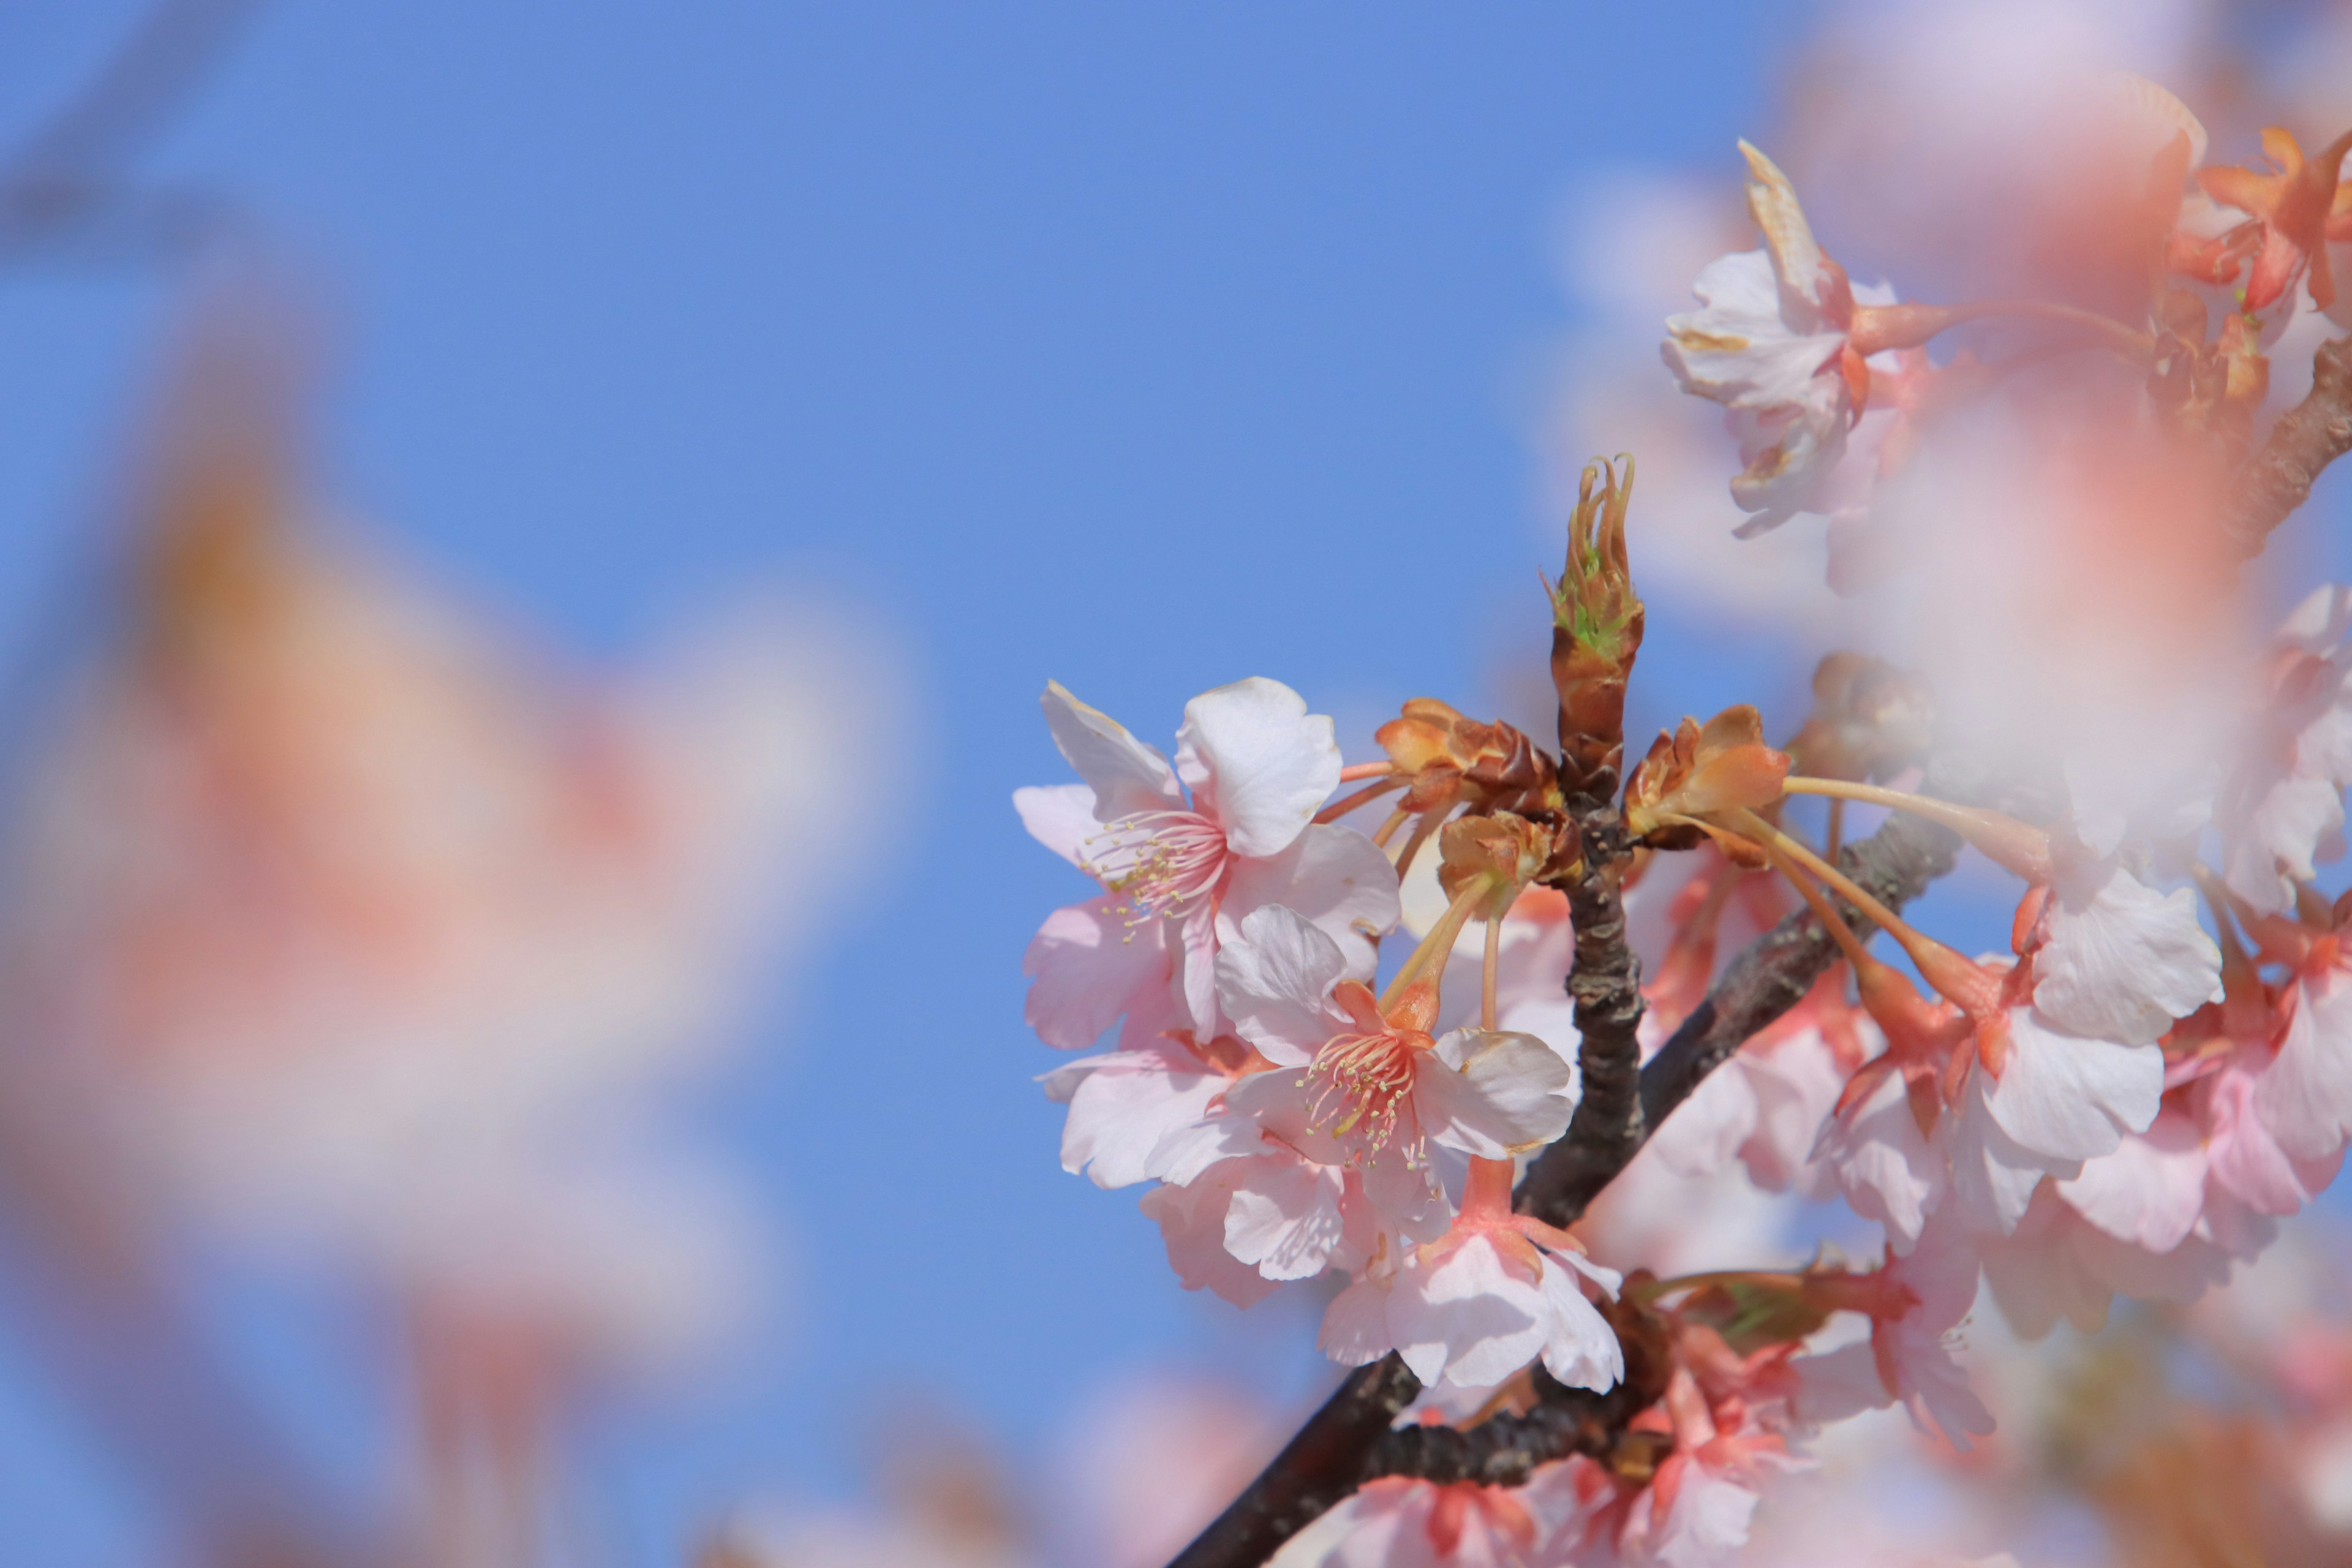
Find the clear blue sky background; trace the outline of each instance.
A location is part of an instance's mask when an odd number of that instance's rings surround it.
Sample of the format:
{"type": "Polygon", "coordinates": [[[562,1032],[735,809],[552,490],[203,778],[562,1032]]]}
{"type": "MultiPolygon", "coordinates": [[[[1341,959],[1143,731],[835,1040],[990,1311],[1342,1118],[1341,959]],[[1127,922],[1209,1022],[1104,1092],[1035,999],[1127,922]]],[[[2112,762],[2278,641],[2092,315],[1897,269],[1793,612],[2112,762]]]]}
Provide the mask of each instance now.
{"type": "MultiPolygon", "coordinates": [[[[1076,879],[1018,833],[1008,792],[1062,775],[1034,708],[1049,674],[1156,738],[1192,692],[1251,672],[1280,676],[1324,708],[1361,714],[1418,691],[1475,703],[1500,616],[1538,622],[1535,466],[1511,408],[1516,380],[1570,325],[1553,243],[1562,199],[1605,167],[1721,167],[1734,137],[1767,116],[1776,61],[1811,7],[1795,4],[855,5],[406,2],[270,7],[150,167],[236,192],[323,282],[347,334],[331,433],[337,490],[411,548],[574,646],[617,657],[684,606],[751,576],[833,584],[908,648],[927,720],[914,808],[847,829],[890,844],[877,887],[763,1026],[718,1119],[788,1229],[793,1305],[763,1354],[713,1392],[602,1427],[590,1482],[649,1565],[718,1507],[747,1492],[832,1495],[853,1485],[863,1411],[916,1384],[1032,1452],[1080,1395],[1124,1365],[1221,1358],[1295,1395],[1307,1385],[1303,1318],[1245,1319],[1180,1293],[1131,1194],[1104,1194],[1056,1168],[1057,1113],[1029,1080],[1054,1060],[1021,1026],[1022,946],[1076,879]]],[[[0,276],[0,626],[22,625],[79,555],[169,303],[163,289],[115,274],[0,276]]],[[[129,1564],[142,1523],[23,1354],[0,1340],[0,1557],[14,1564],[129,1564]]],[[[322,1311],[229,1311],[297,1426],[357,1475],[351,1331],[322,1311]]],[[[0,124],[19,125],[70,81],[129,5],[14,7],[0,22],[0,124]]],[[[1675,620],[1651,700],[1788,690],[1792,673],[1737,637],[1675,620]]]]}

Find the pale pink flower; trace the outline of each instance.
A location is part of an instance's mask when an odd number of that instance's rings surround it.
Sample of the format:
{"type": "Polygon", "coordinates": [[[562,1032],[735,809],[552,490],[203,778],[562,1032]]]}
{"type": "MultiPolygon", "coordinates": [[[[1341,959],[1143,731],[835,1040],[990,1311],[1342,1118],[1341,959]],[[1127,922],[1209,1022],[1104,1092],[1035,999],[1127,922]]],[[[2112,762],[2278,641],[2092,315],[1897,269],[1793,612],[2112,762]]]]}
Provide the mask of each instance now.
{"type": "Polygon", "coordinates": [[[1884,1226],[1890,1252],[1898,1256],[1912,1250],[1929,1215],[1941,1205],[1949,1187],[1949,1157],[1939,1134],[1946,1122],[1941,1119],[1923,1128],[1911,1088],[1900,1072],[1879,1074],[1870,1091],[1822,1126],[1814,1156],[1832,1173],[1840,1192],[1857,1215],[1884,1226]]]}
{"type": "Polygon", "coordinates": [[[2012,1232],[2043,1175],[2070,1179],[2081,1173],[2083,1162],[2113,1152],[2127,1132],[2145,1131],[2158,1114],[2166,1071],[2160,1048],[2071,1033],[2032,1005],[2011,1005],[1979,1035],[1977,1061],[1967,1073],[1949,1132],[1953,1194],[1978,1229],[2012,1232]]]}
{"type": "Polygon", "coordinates": [[[1852,287],[1842,268],[1820,250],[1787,177],[1764,155],[1743,141],[1749,210],[1765,237],[1765,249],[1720,257],[1703,270],[1694,287],[1701,310],[1669,318],[1663,355],[1686,392],[1724,404],[1746,466],[1730,488],[1738,505],[1754,515],[1738,531],[1744,536],[1767,531],[1800,510],[1839,510],[1835,476],[1847,453],[1848,435],[1868,405],[1871,345],[1855,342],[1856,307],[1885,309],[1896,303],[1892,289],[1852,287]]]}
{"type": "Polygon", "coordinates": [[[2199,923],[2195,896],[2187,889],[2158,894],[2111,860],[2063,862],[2042,913],[2034,957],[2033,1007],[2052,1023],[2075,1035],[2134,1045],[2154,1042],[2181,1018],[2221,996],[2220,948],[2199,923]]]}
{"type": "Polygon", "coordinates": [[[2190,1236],[2203,1211],[2210,1155],[2196,1123],[2186,1111],[2167,1105],[2145,1131],[2127,1134],[2113,1152],[2086,1161],[2078,1175],[2054,1183],[2057,1195],[2095,1228],[2151,1254],[2168,1254],[2190,1236]]]}
{"type": "MultiPolygon", "coordinates": [[[[2026,1339],[2042,1338],[2062,1318],[2087,1334],[2104,1326],[2112,1297],[2121,1294],[2133,1299],[2189,1301],[2228,1280],[2232,1252],[2221,1242],[2193,1233],[2168,1252],[2155,1254],[2098,1228],[2063,1200],[2053,1184],[2036,1191],[2013,1233],[2006,1237],[1980,1233],[1976,1238],[1987,1282],[2007,1321],[2026,1339]]],[[[2257,1248],[2275,1234],[2259,1229],[2251,1239],[2257,1248]]]]}
{"type": "Polygon", "coordinates": [[[1276,904],[1253,912],[1219,956],[1220,999],[1237,1033],[1280,1070],[1256,1074],[1234,1085],[1224,1097],[1227,1117],[1246,1120],[1316,1161],[1360,1167],[1373,1202],[1391,1216],[1426,1213],[1433,1185],[1427,1153],[1432,1143],[1475,1157],[1499,1158],[1548,1143],[1562,1133],[1573,1111],[1569,1065],[1543,1041],[1528,1035],[1462,1029],[1433,1040],[1423,1031],[1432,1010],[1426,985],[1417,985],[1385,1010],[1364,984],[1348,975],[1343,953],[1327,934],[1292,910],[1276,904]]]}
{"type": "Polygon", "coordinates": [[[1342,1250],[1349,1243],[1349,1178],[1337,1167],[1318,1166],[1280,1150],[1220,1160],[1184,1185],[1161,1184],[1144,1194],[1139,1206],[1160,1227],[1171,1262],[1187,1289],[1208,1289],[1239,1307],[1252,1306],[1285,1280],[1313,1277],[1336,1260],[1345,1265],[1354,1258],[1342,1250]]]}
{"type": "Polygon", "coordinates": [[[1328,1355],[1348,1365],[1364,1364],[1394,1350],[1425,1384],[1486,1386],[1500,1383],[1539,1356],[1550,1375],[1568,1385],[1604,1391],[1623,1376],[1622,1352],[1614,1333],[1584,1294],[1586,1279],[1614,1296],[1621,1277],[1587,1260],[1573,1239],[1509,1208],[1511,1165],[1503,1160],[1475,1163],[1461,1214],[1444,1238],[1405,1250],[1391,1267],[1377,1267],[1334,1299],[1326,1315],[1319,1342],[1328,1355]]]}
{"type": "Polygon", "coordinates": [[[1875,1026],[1843,997],[1843,970],[1825,979],[1798,1007],[1748,1041],[1669,1117],[1652,1140],[1659,1157],[1683,1175],[1707,1176],[1738,1159],[1759,1187],[1769,1192],[1800,1191],[1809,1196],[1824,1196],[1837,1180],[1834,1168],[1816,1162],[1831,1115],[1853,1071],[1882,1050],[1885,1043],[1875,1026]]]}
{"type": "Polygon", "coordinates": [[[2259,1215],[2280,1218],[2295,1213],[2332,1183],[2342,1162],[2342,1148],[2319,1160],[2302,1159],[2286,1152],[2254,1104],[2258,1089],[2275,1061],[2270,1046],[2258,1042],[2232,1049],[2191,1091],[2192,1102],[2205,1131],[2208,1181],[2259,1215]]]}
{"type": "Polygon", "coordinates": [[[2352,779],[2352,656],[2343,640],[2352,626],[2352,589],[2329,584],[2314,591],[2287,617],[2275,636],[2269,662],[2267,700],[2242,754],[2248,757],[2224,789],[2216,815],[2222,834],[2225,874],[2231,890],[2260,911],[2278,912],[2293,908],[2294,885],[2315,876],[2315,863],[2342,852],[2343,789],[2352,779]]]}
{"type": "Polygon", "coordinates": [[[2352,977],[2335,957],[2331,938],[2297,975],[2286,996],[2287,1017],[2274,1060],[2255,1083],[2252,1105],[2284,1153],[2301,1162],[2328,1159],[2340,1152],[2352,1127],[2352,977]]]}
{"type": "Polygon", "coordinates": [[[1966,1372],[1956,1358],[1957,1333],[1976,1300],[1979,1264],[1976,1245],[1955,1221],[1943,1218],[1928,1226],[1909,1256],[1891,1256],[1877,1274],[1852,1278],[1854,1300],[1839,1304],[1869,1312],[1870,1341],[1798,1359],[1790,1365],[1805,1379],[1804,1415],[1817,1422],[1842,1419],[1860,1409],[1902,1404],[1922,1431],[1939,1432],[1958,1449],[1993,1430],[1993,1417],[1969,1387],[1966,1372]]]}
{"type": "Polygon", "coordinates": [[[1099,1187],[1116,1188],[1150,1178],[1183,1184],[1229,1150],[1209,1123],[1227,1089],[1241,1078],[1267,1065],[1250,1047],[1231,1037],[1221,1037],[1205,1046],[1195,1046],[1188,1031],[1170,1031],[1145,1040],[1135,1047],[1082,1058],[1047,1073],[1041,1079],[1050,1099],[1070,1106],[1062,1143],[1063,1167],[1074,1174],[1084,1171],[1099,1187]]]}
{"type": "Polygon", "coordinates": [[[1383,1478],[1368,1483],[1340,1506],[1333,1524],[1338,1542],[1316,1560],[1335,1568],[1517,1568],[1528,1563],[1544,1531],[1520,1489],[1483,1486],[1468,1482],[1442,1485],[1409,1478],[1383,1478]]]}
{"type": "Polygon", "coordinates": [[[1049,917],[1024,963],[1034,977],[1027,1018],[1046,1043],[1064,1049],[1088,1047],[1124,1015],[1126,1046],[1169,1027],[1189,1027],[1203,1039],[1220,1033],[1213,964],[1217,946],[1252,909],[1280,900],[1316,922],[1348,953],[1351,969],[1370,973],[1375,941],[1397,918],[1395,878],[1383,855],[1357,831],[1311,821],[1338,782],[1341,763],[1328,717],[1307,714],[1304,700],[1278,682],[1253,677],[1189,701],[1175,763],[1053,683],[1042,701],[1055,741],[1085,784],[1016,791],[1015,805],[1034,837],[1104,883],[1105,895],[1049,917]]]}
{"type": "MultiPolygon", "coordinates": [[[[1646,1483],[1624,1497],[1626,1483],[1617,1483],[1618,1500],[1581,1476],[1577,1483],[1586,1499],[1585,1551],[1570,1552],[1563,1561],[1580,1563],[1593,1560],[1592,1546],[1612,1546],[1624,1568],[1728,1568],[1741,1555],[1767,1478],[1797,1467],[1782,1436],[1759,1419],[1766,1409],[1735,1394],[1711,1403],[1689,1370],[1677,1368],[1662,1405],[1675,1447],[1646,1483]]],[[[1573,1523],[1561,1532],[1564,1542],[1577,1531],[1573,1523]]]]}

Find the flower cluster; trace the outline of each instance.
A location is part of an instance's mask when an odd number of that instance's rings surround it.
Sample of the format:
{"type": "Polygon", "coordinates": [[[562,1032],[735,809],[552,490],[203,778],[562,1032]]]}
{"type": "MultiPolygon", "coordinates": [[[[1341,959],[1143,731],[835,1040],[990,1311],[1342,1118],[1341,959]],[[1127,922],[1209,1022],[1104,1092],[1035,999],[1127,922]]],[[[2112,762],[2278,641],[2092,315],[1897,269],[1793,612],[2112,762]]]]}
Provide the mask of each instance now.
{"type": "Polygon", "coordinates": [[[1982,1289],[2021,1333],[2103,1322],[2114,1297],[2192,1300],[2255,1258],[2336,1175],[2352,1124],[2352,909],[2318,889],[2352,782],[2352,590],[2318,588],[2264,637],[2233,574],[2278,519],[2247,510],[2278,406],[2271,355],[2293,340],[2332,364],[2333,243],[2352,240],[2351,134],[2309,154],[2284,130],[2263,132],[2266,169],[2212,165],[2209,132],[2174,96],[2139,79],[2102,78],[2069,104],[2070,165],[2021,216],[1998,297],[1937,306],[1854,280],[1815,235],[1788,173],[1745,142],[1748,210],[1764,243],[1706,266],[1663,348],[1682,390],[1723,405],[1743,464],[1730,489],[1752,536],[1805,512],[1827,516],[1832,584],[1903,595],[1902,636],[1827,658],[1784,744],[1753,706],[1683,721],[1627,770],[1622,717],[1645,623],[1627,547],[1632,463],[1587,468],[1551,604],[1559,749],[1424,698],[1408,702],[1354,765],[1297,692],[1256,678],[1193,699],[1170,759],[1054,685],[1044,700],[1053,740],[1084,783],[1019,794],[1024,822],[1101,889],[1050,917],[1030,951],[1030,1023],[1058,1049],[1115,1046],[1045,1075],[1067,1111],[1063,1162],[1107,1188],[1139,1184],[1179,1277],[1241,1305],[1327,1277],[1321,1348],[1342,1364],[1400,1366],[1414,1423],[1481,1443],[1528,1433],[1515,1470],[1398,1458],[1286,1548],[1284,1563],[1707,1564],[1733,1560],[1775,1478],[1805,1467],[1817,1434],[1867,1409],[1899,1406],[1949,1452],[1993,1430],[1956,1350],[1982,1289]],[[1709,1245],[1664,1248],[1636,1216],[1722,1183],[1838,1202],[1877,1234],[1866,1268],[1827,1253],[1799,1268],[1727,1253],[1751,1242],[1679,1213],[1663,1227],[1709,1245]],[[1902,906],[1959,852],[2005,881],[2003,951],[1973,958],[1906,918],[1902,906]]]}

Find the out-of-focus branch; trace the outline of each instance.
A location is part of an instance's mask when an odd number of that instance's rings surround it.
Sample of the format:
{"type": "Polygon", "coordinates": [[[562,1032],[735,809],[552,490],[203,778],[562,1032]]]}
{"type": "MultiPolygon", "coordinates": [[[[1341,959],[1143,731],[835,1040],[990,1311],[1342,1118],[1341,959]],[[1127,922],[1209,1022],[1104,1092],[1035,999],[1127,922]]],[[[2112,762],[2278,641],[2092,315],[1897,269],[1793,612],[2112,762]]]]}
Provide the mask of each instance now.
{"type": "Polygon", "coordinates": [[[76,95],[15,149],[0,158],[0,261],[116,225],[142,246],[166,247],[212,228],[227,208],[218,200],[190,191],[134,192],[124,184],[121,172],[184,108],[259,0],[158,0],[76,95]]]}
{"type": "Polygon", "coordinates": [[[1355,1371],[1244,1493],[1172,1562],[1169,1568],[1253,1568],[1266,1562],[1284,1542],[1352,1492],[1364,1479],[1366,1458],[1421,1390],[1420,1381],[1392,1354],[1355,1371]]]}
{"type": "Polygon", "coordinates": [[[2312,390],[2301,402],[2280,417],[2263,446],[2246,460],[2224,521],[2228,539],[2242,559],[2259,555],[2272,531],[2305,501],[2315,482],[2328,465],[2352,448],[2352,340],[2339,339],[2324,343],[2315,353],[2312,390]]]}

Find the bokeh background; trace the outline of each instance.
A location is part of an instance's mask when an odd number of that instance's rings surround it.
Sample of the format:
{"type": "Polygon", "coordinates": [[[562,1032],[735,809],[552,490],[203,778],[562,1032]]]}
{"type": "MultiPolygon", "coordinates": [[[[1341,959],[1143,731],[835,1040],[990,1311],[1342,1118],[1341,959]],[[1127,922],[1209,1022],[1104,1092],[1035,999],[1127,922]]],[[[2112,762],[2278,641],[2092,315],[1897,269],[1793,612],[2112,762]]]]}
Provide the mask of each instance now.
{"type": "MultiPolygon", "coordinates": [[[[1511,710],[1547,637],[1535,571],[1555,569],[1563,480],[1588,454],[1633,447],[1667,517],[1633,548],[1654,605],[1633,726],[1749,698],[1790,728],[1834,616],[1787,630],[1821,563],[1809,521],[1744,557],[1729,543],[1728,444],[1645,446],[1658,416],[1590,367],[1640,363],[1700,259],[1741,241],[1733,139],[1785,125],[1841,26],[2010,26],[2027,7],[1794,4],[1200,5],[298,4],[253,5],[126,168],[138,184],[216,197],[320,342],[317,484],[337,510],[532,643],[613,669],[716,603],[763,585],[844,635],[837,677],[887,741],[809,744],[840,786],[826,810],[845,864],[762,965],[748,1026],[683,1096],[685,1123],[738,1170],[772,1262],[754,1312],[689,1366],[601,1388],[578,1412],[572,1459],[597,1562],[670,1563],[731,1510],[850,1500],[908,1432],[968,1432],[1024,1474],[1080,1463],[1118,1389],[1151,1376],[1225,1380],[1280,1414],[1322,1386],[1309,1310],[1279,1299],[1249,1316],[1179,1290],[1131,1194],[1104,1194],[1057,1168],[1059,1114],[1031,1080],[1055,1062],[1022,1026],[1022,947],[1077,879],[1019,832],[1009,792],[1065,776],[1034,709],[1049,676],[1156,740],[1195,691],[1253,673],[1290,682],[1356,743],[1405,695],[1511,710]]],[[[21,673],[53,665],[93,577],[123,545],[125,475],[212,259],[70,243],[9,256],[0,272],[0,646],[21,673]]],[[[337,1278],[216,1250],[191,1264],[203,1317],[275,1421],[354,1497],[398,1465],[397,1330],[337,1278]]],[[[169,1527],[47,1371],[35,1342],[0,1339],[0,1554],[12,1563],[115,1565],[168,1561],[169,1527]]],[[[124,0],[0,11],[0,146],[30,133],[86,83],[144,12],[124,0]]],[[[2198,47],[2286,63],[2320,9],[2080,6],[2122,62],[2158,68],[2198,47]]],[[[2338,558],[2306,518],[2288,558],[2338,558]]]]}

